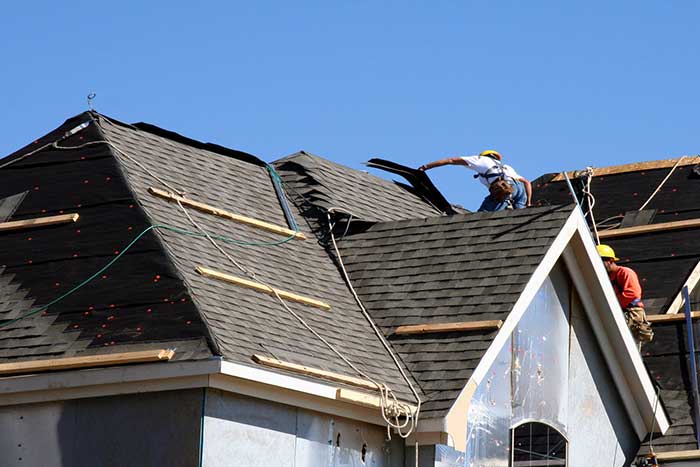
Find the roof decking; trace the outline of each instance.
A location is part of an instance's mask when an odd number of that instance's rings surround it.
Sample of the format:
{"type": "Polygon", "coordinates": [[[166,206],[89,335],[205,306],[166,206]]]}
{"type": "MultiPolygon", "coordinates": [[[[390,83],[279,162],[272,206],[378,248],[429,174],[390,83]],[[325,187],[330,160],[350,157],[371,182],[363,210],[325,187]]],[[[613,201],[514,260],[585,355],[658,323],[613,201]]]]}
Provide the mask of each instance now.
{"type": "MultiPolygon", "coordinates": [[[[655,161],[613,170],[600,169],[591,182],[591,190],[595,198],[594,214],[597,221],[614,225],[621,221],[626,213],[637,211],[649,198],[672,169],[673,173],[644,209],[653,210],[650,224],[700,218],[700,172],[697,157],[687,157],[674,169],[675,161],[655,161]]],[[[643,299],[649,314],[665,313],[691,272],[700,260],[700,229],[685,229],[653,232],[620,237],[606,238],[603,242],[611,245],[621,259],[621,263],[636,270],[642,283],[643,299]]],[[[671,427],[665,435],[654,439],[655,452],[664,452],[697,449],[692,418],[692,391],[689,376],[685,322],[654,323],[655,339],[641,349],[645,363],[652,377],[660,387],[661,399],[672,421],[671,427]]],[[[533,181],[535,203],[543,205],[570,202],[571,198],[566,183],[549,173],[533,181]]],[[[639,454],[647,453],[645,444],[639,454]]],[[[607,227],[598,225],[599,232],[607,227]]]]}

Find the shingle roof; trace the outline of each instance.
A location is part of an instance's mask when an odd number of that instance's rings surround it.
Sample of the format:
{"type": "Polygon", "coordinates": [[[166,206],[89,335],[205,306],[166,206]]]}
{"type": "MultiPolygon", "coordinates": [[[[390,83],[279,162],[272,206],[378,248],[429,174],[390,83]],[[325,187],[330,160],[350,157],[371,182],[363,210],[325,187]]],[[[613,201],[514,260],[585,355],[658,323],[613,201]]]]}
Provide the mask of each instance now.
{"type": "MultiPolygon", "coordinates": [[[[46,214],[77,211],[82,215],[79,222],[28,233],[23,231],[2,233],[5,248],[0,254],[0,320],[13,319],[36,303],[44,305],[119,254],[118,250],[148,226],[164,225],[197,231],[178,206],[148,193],[148,187],[164,188],[163,181],[195,200],[284,227],[287,223],[264,163],[251,155],[213,145],[197,142],[146,124],[126,125],[91,112],[75,117],[31,147],[19,151],[2,162],[20,158],[34,148],[55,140],[79,123],[94,121],[84,130],[60,144],[74,149],[49,148],[2,169],[0,198],[30,190],[12,220],[46,214]]],[[[200,276],[194,269],[200,265],[242,277],[246,276],[206,240],[159,228],[147,233],[103,275],[47,310],[0,328],[0,358],[30,358],[113,351],[140,346],[177,347],[176,358],[205,358],[217,353],[229,361],[252,365],[251,354],[260,354],[353,376],[357,375],[281,306],[274,297],[200,276]]],[[[287,305],[370,377],[388,384],[405,400],[412,396],[391,358],[372,331],[329,256],[297,212],[297,221],[309,239],[270,246],[220,245],[231,258],[262,281],[276,287],[331,303],[330,312],[290,301],[287,305]]],[[[280,236],[189,209],[190,215],[205,231],[247,242],[277,242],[280,236]]]]}
{"type": "Polygon", "coordinates": [[[292,196],[296,194],[302,197],[313,206],[324,211],[332,207],[340,207],[353,214],[355,218],[371,222],[439,216],[441,212],[424,201],[409,186],[388,181],[368,173],[350,168],[302,151],[279,160],[273,164],[289,189],[292,196]]]}
{"type": "MultiPolygon", "coordinates": [[[[125,169],[126,177],[151,221],[194,229],[178,206],[147,193],[149,186],[162,187],[159,181],[145,171],[144,166],[159,178],[196,200],[236,213],[286,227],[286,219],[275,193],[271,179],[263,164],[187,144],[149,131],[113,123],[106,119],[100,119],[106,138],[120,150],[115,155],[125,169]],[[138,161],[143,167],[138,166],[124,154],[138,161]]],[[[203,277],[195,272],[195,266],[203,266],[241,277],[247,276],[204,238],[194,238],[167,231],[158,231],[174,264],[182,275],[185,283],[222,356],[230,361],[251,365],[251,354],[269,355],[282,360],[355,376],[354,372],[282,307],[275,297],[203,277]]],[[[294,240],[274,246],[244,246],[219,243],[230,257],[265,283],[281,289],[327,302],[333,307],[330,311],[292,302],[286,303],[335,347],[371,377],[387,383],[409,401],[411,396],[395,365],[361,313],[335,266],[302,218],[297,214],[297,221],[308,240],[294,240]]],[[[197,211],[188,211],[194,220],[207,232],[249,242],[274,242],[285,238],[197,211]]]]}
{"type": "MultiPolygon", "coordinates": [[[[643,289],[643,300],[649,314],[664,313],[680,290],[691,271],[700,260],[700,246],[697,229],[689,229],[640,234],[602,240],[614,248],[623,265],[631,267],[638,273],[643,289]]],[[[654,341],[642,347],[642,355],[653,380],[659,385],[662,402],[673,423],[664,437],[655,436],[654,447],[657,452],[697,449],[692,420],[692,390],[689,377],[685,324],[657,324],[653,326],[655,333],[654,341]]],[[[646,201],[670,172],[672,167],[645,169],[592,177],[591,190],[595,198],[594,215],[598,223],[607,220],[615,226],[626,213],[635,213],[646,201]]],[[[652,224],[700,217],[700,165],[679,165],[645,208],[655,211],[651,219],[652,224]]],[[[565,181],[552,181],[555,174],[544,175],[533,182],[535,203],[544,205],[570,202],[571,198],[565,181]]],[[[574,188],[578,190],[580,181],[573,179],[574,188]]],[[[640,454],[645,453],[647,448],[645,444],[640,450],[640,454]]],[[[598,227],[601,232],[606,227],[598,227]]]]}
{"type": "Polygon", "coordinates": [[[177,347],[176,359],[205,358],[212,355],[206,343],[207,333],[176,270],[170,265],[156,236],[151,232],[147,233],[111,267],[101,273],[87,285],[42,312],[39,308],[71,290],[109,262],[140,232],[150,225],[123,177],[119,165],[104,145],[82,145],[102,138],[94,125],[61,142],[61,149],[50,146],[26,159],[22,156],[58,139],[67,131],[88,120],[90,115],[84,114],[68,120],[65,124],[34,143],[3,160],[3,164],[14,163],[0,169],[0,199],[28,191],[9,219],[16,220],[76,212],[81,216],[78,222],[36,229],[1,232],[3,246],[0,256],[0,360],[45,358],[109,352],[135,345],[145,348],[177,347]],[[36,312],[17,321],[32,311],[36,312]]]}
{"type": "MultiPolygon", "coordinates": [[[[352,213],[366,231],[351,230],[341,243],[348,269],[361,297],[387,336],[399,324],[505,318],[540,260],[569,215],[572,208],[548,208],[444,217],[407,187],[300,152],[275,163],[294,202],[291,210],[307,240],[282,242],[281,236],[189,209],[194,225],[177,205],[148,193],[149,186],[185,193],[188,198],[284,227],[287,221],[264,163],[252,155],[197,141],[145,124],[127,125],[90,112],[71,119],[37,143],[2,161],[19,160],[0,170],[0,199],[28,191],[11,220],[77,210],[81,221],[36,231],[2,233],[6,248],[0,254],[0,320],[14,319],[38,304],[46,304],[115,257],[120,257],[107,272],[47,310],[0,328],[0,358],[32,358],[115,351],[144,347],[177,347],[178,359],[196,359],[219,355],[229,361],[253,366],[252,353],[353,376],[357,375],[273,297],[201,276],[194,271],[199,265],[244,278],[249,272],[266,284],[330,303],[330,312],[289,301],[287,306],[368,375],[393,387],[399,397],[410,400],[410,390],[350,293],[328,248],[325,211],[332,206],[352,213]],[[51,147],[20,161],[28,151],[59,138],[68,130],[88,120],[93,124],[62,142],[63,149],[51,147]],[[223,255],[207,239],[165,229],[162,225],[233,238],[247,245],[219,242],[223,255]],[[146,228],[152,228],[125,254],[119,250],[146,228]]],[[[428,413],[437,416],[446,411],[466,382],[495,333],[465,333],[391,338],[392,344],[422,387],[428,413]]]]}
{"type": "Polygon", "coordinates": [[[465,384],[497,332],[481,332],[393,336],[392,332],[397,326],[414,324],[505,319],[545,253],[571,213],[572,206],[450,216],[379,223],[364,232],[347,236],[340,241],[341,255],[357,292],[374,319],[397,350],[430,399],[423,408],[431,416],[441,415],[446,411],[465,384]]]}

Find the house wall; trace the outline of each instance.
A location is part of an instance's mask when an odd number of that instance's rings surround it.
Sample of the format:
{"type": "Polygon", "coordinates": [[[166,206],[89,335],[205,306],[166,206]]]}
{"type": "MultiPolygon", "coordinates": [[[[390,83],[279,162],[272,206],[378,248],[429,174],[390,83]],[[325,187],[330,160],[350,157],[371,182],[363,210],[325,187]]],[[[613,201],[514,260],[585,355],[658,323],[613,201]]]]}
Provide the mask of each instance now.
{"type": "Polygon", "coordinates": [[[196,466],[198,462],[199,435],[203,389],[146,393],[0,407],[0,464],[4,467],[16,466],[59,467],[92,466],[111,467],[135,466],[196,466]]]}
{"type": "Polygon", "coordinates": [[[404,442],[396,436],[389,442],[385,441],[386,428],[323,414],[286,405],[210,389],[207,393],[204,424],[204,467],[221,467],[235,465],[250,467],[336,467],[348,466],[403,467],[404,455],[404,442]],[[363,445],[365,449],[363,462],[363,445]]]}
{"type": "MultiPolygon", "coordinates": [[[[467,422],[467,466],[509,467],[510,463],[510,430],[524,422],[535,421],[552,426],[568,440],[567,467],[588,467],[593,461],[614,467],[630,465],[640,444],[601,353],[586,316],[563,264],[558,263],[542,285],[472,397],[467,422]]],[[[438,461],[447,466],[463,465],[460,453],[443,450],[438,461]]]]}
{"type": "Polygon", "coordinates": [[[569,447],[570,467],[588,467],[591,463],[591,453],[595,453],[595,460],[605,461],[605,465],[613,467],[630,465],[639,448],[639,441],[629,419],[598,345],[583,308],[576,294],[574,294],[571,319],[570,372],[568,391],[569,420],[568,429],[571,442],[569,447]]]}

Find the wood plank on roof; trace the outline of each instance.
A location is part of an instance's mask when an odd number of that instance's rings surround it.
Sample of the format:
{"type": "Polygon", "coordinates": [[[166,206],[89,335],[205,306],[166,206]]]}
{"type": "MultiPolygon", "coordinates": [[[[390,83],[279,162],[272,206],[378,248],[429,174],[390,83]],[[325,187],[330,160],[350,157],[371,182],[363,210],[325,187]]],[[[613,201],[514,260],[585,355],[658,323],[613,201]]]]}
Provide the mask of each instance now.
{"type": "Polygon", "coordinates": [[[483,321],[461,322],[408,325],[400,326],[395,329],[394,334],[399,335],[421,334],[432,333],[442,333],[466,331],[485,330],[499,330],[503,323],[503,320],[485,320],[483,321]]]}
{"type": "MultiPolygon", "coordinates": [[[[686,318],[684,313],[676,313],[672,314],[667,314],[647,315],[647,320],[651,323],[660,323],[680,321],[685,322],[686,318]]],[[[700,319],[700,311],[695,311],[691,312],[691,319],[700,319]]]]}
{"type": "MultiPolygon", "coordinates": [[[[602,176],[630,172],[650,170],[666,168],[671,168],[678,162],[678,158],[670,159],[632,163],[628,164],[598,168],[593,168],[593,176],[602,176]]],[[[700,156],[683,156],[684,160],[679,163],[678,166],[694,165],[700,163],[700,156]]],[[[565,180],[563,173],[560,173],[549,182],[555,182],[565,180]]],[[[575,171],[567,172],[570,178],[574,178],[575,171]]]]}
{"type": "Polygon", "coordinates": [[[53,216],[48,216],[0,223],[0,231],[9,231],[30,228],[42,227],[67,223],[76,222],[80,217],[78,213],[72,213],[70,214],[65,214],[53,216]]]}
{"type": "Polygon", "coordinates": [[[687,460],[700,459],[700,450],[687,450],[683,451],[662,452],[656,454],[657,460],[662,461],[683,460],[687,460]]]}
{"type": "MultiPolygon", "coordinates": [[[[338,388],[336,391],[336,400],[346,402],[371,408],[376,408],[378,409],[382,407],[381,403],[381,399],[379,396],[349,389],[343,388],[338,388]]],[[[402,401],[398,401],[398,403],[405,406],[409,410],[414,413],[417,408],[415,405],[402,401]]]]}
{"type": "Polygon", "coordinates": [[[0,364],[0,375],[28,373],[82,368],[97,367],[133,363],[140,363],[160,361],[169,361],[174,355],[174,350],[168,349],[157,349],[141,351],[63,358],[35,360],[0,364]]]}
{"type": "Polygon", "coordinates": [[[264,284],[224,273],[201,266],[198,266],[194,269],[202,276],[237,285],[272,295],[279,295],[281,298],[313,306],[327,310],[331,310],[331,305],[322,301],[283,290],[268,286],[264,284]]]}
{"type": "Polygon", "coordinates": [[[664,231],[685,229],[696,228],[700,227],[700,219],[691,219],[686,220],[644,225],[625,228],[608,230],[599,232],[599,238],[613,238],[633,235],[664,231]]]}
{"type": "Polygon", "coordinates": [[[302,232],[296,231],[260,220],[237,214],[203,203],[179,196],[167,191],[152,187],[148,187],[148,191],[153,195],[165,199],[172,202],[178,202],[185,206],[187,206],[202,212],[220,217],[274,233],[292,237],[303,240],[307,238],[302,232]]]}
{"type": "Polygon", "coordinates": [[[265,356],[255,354],[250,357],[255,362],[262,365],[290,371],[308,376],[311,376],[331,381],[343,383],[372,390],[379,390],[379,387],[374,383],[368,380],[358,378],[324,370],[306,366],[283,361],[265,356]]]}

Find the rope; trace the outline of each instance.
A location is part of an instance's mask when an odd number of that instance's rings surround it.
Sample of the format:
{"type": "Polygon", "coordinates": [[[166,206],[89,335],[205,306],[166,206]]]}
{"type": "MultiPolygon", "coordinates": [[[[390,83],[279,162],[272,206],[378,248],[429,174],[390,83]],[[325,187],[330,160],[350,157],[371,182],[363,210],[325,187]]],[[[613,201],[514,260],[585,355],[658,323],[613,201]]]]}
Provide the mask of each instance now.
{"type": "Polygon", "coordinates": [[[588,207],[586,215],[589,216],[594,233],[596,242],[596,244],[600,245],[600,241],[596,223],[594,218],[593,209],[595,205],[595,198],[592,192],[590,187],[591,181],[593,177],[593,167],[587,167],[585,172],[586,180],[584,183],[583,190],[582,190],[588,201],[588,207]]]}
{"type": "Polygon", "coordinates": [[[645,202],[638,210],[640,211],[644,209],[654,197],[670,177],[673,173],[680,163],[686,156],[681,156],[676,162],[667,175],[661,182],[650,196],[645,202]]]}
{"type": "MultiPolygon", "coordinates": [[[[399,361],[381,332],[377,327],[361,301],[352,284],[342,259],[333,231],[333,226],[331,223],[331,213],[340,211],[339,209],[331,207],[327,212],[330,236],[337,259],[344,279],[348,287],[360,308],[364,316],[385,348],[392,358],[399,371],[411,390],[417,402],[417,406],[415,412],[410,412],[410,407],[403,405],[398,409],[409,409],[399,414],[412,422],[409,428],[405,433],[401,432],[403,427],[400,428],[395,425],[391,425],[398,433],[403,438],[407,438],[414,431],[418,421],[421,405],[421,398],[408,377],[405,373],[399,361]]],[[[390,430],[388,424],[387,428],[389,439],[390,437],[390,430]]],[[[385,416],[385,422],[390,423],[385,416]]],[[[384,400],[381,405],[384,407],[384,400]]]]}

